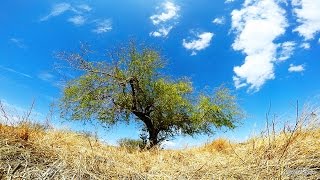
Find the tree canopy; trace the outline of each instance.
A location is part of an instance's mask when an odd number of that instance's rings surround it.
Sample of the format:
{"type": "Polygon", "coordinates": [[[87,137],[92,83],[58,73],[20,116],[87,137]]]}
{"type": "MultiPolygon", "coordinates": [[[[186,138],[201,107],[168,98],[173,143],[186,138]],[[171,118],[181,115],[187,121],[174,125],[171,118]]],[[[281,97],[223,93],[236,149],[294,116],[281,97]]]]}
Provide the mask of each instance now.
{"type": "Polygon", "coordinates": [[[131,43],[130,45],[122,47],[110,56],[110,60],[102,60],[94,61],[89,59],[90,51],[85,47],[78,53],[61,52],[59,57],[67,62],[69,66],[80,72],[79,76],[69,81],[64,88],[63,95],[60,105],[61,113],[62,117],[74,120],[84,120],[95,119],[108,125],[113,125],[121,121],[126,122],[136,121],[142,125],[142,131],[147,138],[149,143],[150,148],[169,138],[180,135],[212,134],[216,128],[226,127],[233,129],[243,113],[236,102],[236,97],[230,93],[228,89],[223,87],[219,88],[213,94],[195,92],[193,87],[191,81],[186,78],[175,79],[165,75],[162,70],[165,66],[164,61],[159,52],[149,47],[144,46],[139,48],[135,44],[131,43]]]}

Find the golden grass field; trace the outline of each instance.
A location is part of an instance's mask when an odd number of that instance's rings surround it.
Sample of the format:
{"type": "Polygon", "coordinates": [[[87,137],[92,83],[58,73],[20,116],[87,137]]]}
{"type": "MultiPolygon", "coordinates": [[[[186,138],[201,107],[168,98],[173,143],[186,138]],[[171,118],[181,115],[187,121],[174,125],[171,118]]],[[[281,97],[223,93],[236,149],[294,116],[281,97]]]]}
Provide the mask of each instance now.
{"type": "Polygon", "coordinates": [[[232,143],[225,139],[218,139],[201,147],[191,148],[180,150],[135,150],[105,145],[94,138],[86,135],[65,130],[46,129],[31,123],[20,123],[14,126],[0,125],[0,179],[320,179],[320,129],[318,117],[299,117],[305,121],[300,121],[291,130],[273,131],[250,139],[242,143],[232,143]]]}

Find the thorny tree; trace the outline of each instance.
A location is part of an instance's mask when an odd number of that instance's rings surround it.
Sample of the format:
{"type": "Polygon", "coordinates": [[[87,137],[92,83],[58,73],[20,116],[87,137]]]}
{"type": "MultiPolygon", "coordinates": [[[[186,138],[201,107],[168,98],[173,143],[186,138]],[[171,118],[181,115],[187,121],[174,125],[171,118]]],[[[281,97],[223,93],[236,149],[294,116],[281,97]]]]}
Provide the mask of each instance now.
{"type": "Polygon", "coordinates": [[[227,88],[218,88],[212,96],[207,93],[198,93],[194,92],[191,82],[185,78],[174,80],[162,74],[161,71],[164,67],[164,62],[158,52],[151,48],[144,46],[140,49],[133,43],[121,48],[110,56],[110,60],[102,61],[95,61],[89,60],[90,52],[86,47],[82,46],[80,53],[71,53],[63,52],[59,53],[59,58],[67,62],[68,66],[80,72],[80,76],[68,82],[64,89],[64,94],[60,106],[62,117],[74,120],[83,120],[96,119],[108,125],[113,125],[121,121],[127,122],[136,121],[142,125],[142,131],[148,140],[150,148],[160,144],[163,141],[176,135],[212,134],[215,128],[227,127],[228,128],[234,128],[236,123],[241,118],[242,113],[236,103],[235,96],[231,95],[227,88]]]}

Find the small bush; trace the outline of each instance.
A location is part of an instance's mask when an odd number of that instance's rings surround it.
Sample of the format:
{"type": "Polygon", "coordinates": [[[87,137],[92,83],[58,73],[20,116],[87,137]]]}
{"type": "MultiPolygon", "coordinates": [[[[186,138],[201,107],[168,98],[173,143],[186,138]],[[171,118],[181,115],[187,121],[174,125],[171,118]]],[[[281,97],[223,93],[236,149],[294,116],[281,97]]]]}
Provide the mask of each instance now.
{"type": "Polygon", "coordinates": [[[123,138],[119,140],[118,141],[119,146],[127,149],[131,151],[132,150],[140,150],[145,148],[146,146],[146,144],[143,140],[139,139],[138,139],[123,138]]]}
{"type": "Polygon", "coordinates": [[[205,150],[206,149],[213,152],[217,151],[218,152],[227,152],[227,151],[230,147],[230,145],[226,139],[219,138],[215,140],[209,144],[205,146],[205,150]]]}

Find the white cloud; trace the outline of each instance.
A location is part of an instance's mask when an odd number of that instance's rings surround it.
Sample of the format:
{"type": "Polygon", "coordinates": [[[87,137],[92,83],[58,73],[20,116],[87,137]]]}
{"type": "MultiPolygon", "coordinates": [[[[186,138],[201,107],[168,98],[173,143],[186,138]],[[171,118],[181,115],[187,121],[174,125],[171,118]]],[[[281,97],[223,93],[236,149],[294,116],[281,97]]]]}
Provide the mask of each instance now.
{"type": "Polygon", "coordinates": [[[71,5],[68,3],[61,3],[54,5],[50,13],[47,15],[41,18],[40,21],[45,21],[52,17],[58,16],[62,14],[67,11],[72,9],[71,5]]]}
{"type": "Polygon", "coordinates": [[[177,22],[176,21],[179,16],[178,11],[179,13],[180,7],[175,4],[172,2],[167,1],[163,3],[161,7],[161,11],[159,14],[155,14],[151,16],[150,17],[151,20],[154,26],[155,24],[156,28],[158,29],[149,33],[150,36],[159,37],[166,37],[170,32],[174,26],[177,22]]]}
{"type": "Polygon", "coordinates": [[[225,0],[226,5],[227,3],[231,3],[235,1],[236,0],[225,0]]]}
{"type": "Polygon", "coordinates": [[[296,44],[297,43],[290,41],[286,41],[288,42],[285,42],[281,44],[280,43],[281,51],[279,53],[278,59],[279,61],[283,61],[289,59],[293,54],[296,44]]]}
{"type": "Polygon", "coordinates": [[[78,5],[77,8],[83,11],[84,11],[88,12],[92,10],[92,9],[89,5],[85,4],[80,4],[82,5],[78,5]]]}
{"type": "Polygon", "coordinates": [[[243,82],[239,77],[235,76],[233,76],[233,78],[234,84],[237,89],[240,88],[247,86],[247,83],[243,82]]]}
{"type": "Polygon", "coordinates": [[[72,5],[68,3],[60,3],[53,6],[49,14],[41,18],[40,21],[46,21],[53,17],[61,15],[66,12],[69,11],[73,12],[74,14],[75,15],[67,20],[70,22],[71,22],[76,25],[81,25],[85,23],[86,19],[81,15],[79,14],[82,14],[90,12],[92,9],[89,5],[85,4],[76,5],[72,5]]]}
{"type": "Polygon", "coordinates": [[[97,21],[97,25],[95,29],[91,30],[94,32],[98,34],[104,33],[108,32],[112,30],[112,23],[110,19],[103,19],[105,20],[101,20],[97,21]]]}
{"type": "Polygon", "coordinates": [[[179,15],[177,14],[180,8],[180,7],[175,5],[174,3],[170,2],[166,1],[168,2],[163,3],[163,10],[165,11],[160,14],[156,14],[151,16],[150,18],[152,21],[154,25],[156,25],[162,22],[165,22],[172,19],[177,17],[179,15]]]}
{"type": "Polygon", "coordinates": [[[318,0],[293,0],[292,2],[292,6],[294,7],[293,11],[294,13],[297,17],[297,22],[301,24],[298,27],[292,31],[297,32],[307,40],[313,39],[316,34],[316,33],[320,32],[320,1],[318,0]]]}
{"type": "Polygon", "coordinates": [[[296,65],[290,64],[290,67],[288,69],[289,72],[301,72],[305,70],[304,66],[302,65],[296,65]]]}
{"type": "Polygon", "coordinates": [[[10,72],[14,73],[21,76],[29,78],[31,78],[33,77],[29,75],[15,70],[10,68],[6,67],[0,65],[0,69],[10,72]]]}
{"type": "Polygon", "coordinates": [[[212,22],[212,23],[221,25],[224,24],[225,24],[225,18],[223,17],[218,17],[220,18],[215,18],[212,22]]]}
{"type": "Polygon", "coordinates": [[[73,23],[73,24],[78,26],[82,25],[86,22],[86,18],[82,17],[84,16],[78,15],[76,16],[74,16],[68,19],[69,22],[73,23]]]}
{"type": "Polygon", "coordinates": [[[209,32],[204,32],[198,35],[197,34],[197,39],[196,39],[189,41],[185,40],[187,39],[183,39],[183,45],[186,49],[191,50],[192,50],[192,54],[190,55],[196,55],[198,50],[199,51],[202,50],[210,46],[210,43],[214,35],[213,33],[209,32]]]}
{"type": "MultiPolygon", "coordinates": [[[[258,91],[265,82],[275,78],[274,71],[274,64],[277,59],[277,49],[280,45],[273,43],[277,38],[285,33],[285,30],[288,25],[285,16],[285,11],[273,0],[246,0],[241,10],[233,10],[231,14],[232,18],[232,28],[236,34],[236,38],[232,46],[234,50],[242,51],[246,56],[244,64],[234,67],[235,76],[233,78],[236,87],[238,88],[248,86],[250,91],[258,91]]],[[[285,44],[281,47],[284,49],[290,47],[285,44]]],[[[284,55],[291,51],[287,51],[284,55]]],[[[286,57],[282,57],[283,61],[286,57]]]]}
{"type": "Polygon", "coordinates": [[[40,72],[42,73],[38,74],[38,78],[44,81],[52,81],[53,80],[55,76],[52,74],[48,72],[40,72]]]}
{"type": "Polygon", "coordinates": [[[302,43],[300,46],[301,48],[306,49],[310,49],[311,45],[310,44],[305,42],[306,43],[302,43]]]}
{"type": "Polygon", "coordinates": [[[169,33],[173,27],[174,26],[170,26],[168,27],[163,27],[159,29],[156,31],[150,32],[149,36],[150,34],[150,36],[159,37],[166,37],[169,33]]]}
{"type": "Polygon", "coordinates": [[[22,39],[15,38],[11,38],[10,41],[14,44],[20,48],[26,49],[25,48],[27,47],[24,43],[22,39]]]}

